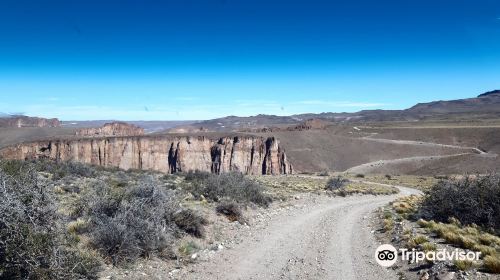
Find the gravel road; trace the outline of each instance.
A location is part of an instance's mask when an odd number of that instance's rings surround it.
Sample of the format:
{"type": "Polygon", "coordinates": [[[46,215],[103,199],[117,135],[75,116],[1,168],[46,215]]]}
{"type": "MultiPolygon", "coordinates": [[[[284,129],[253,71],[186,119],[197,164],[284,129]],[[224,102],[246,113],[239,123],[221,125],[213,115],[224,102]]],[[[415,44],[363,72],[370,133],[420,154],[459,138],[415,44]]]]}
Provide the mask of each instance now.
{"type": "Polygon", "coordinates": [[[266,227],[256,230],[251,236],[231,249],[225,250],[209,261],[197,264],[188,275],[187,279],[398,279],[392,271],[383,268],[377,265],[373,256],[378,245],[369,226],[374,211],[379,207],[385,205],[399,196],[417,194],[418,190],[400,187],[400,194],[389,196],[358,196],[343,198],[339,197],[298,209],[294,209],[272,218],[266,227]]]}

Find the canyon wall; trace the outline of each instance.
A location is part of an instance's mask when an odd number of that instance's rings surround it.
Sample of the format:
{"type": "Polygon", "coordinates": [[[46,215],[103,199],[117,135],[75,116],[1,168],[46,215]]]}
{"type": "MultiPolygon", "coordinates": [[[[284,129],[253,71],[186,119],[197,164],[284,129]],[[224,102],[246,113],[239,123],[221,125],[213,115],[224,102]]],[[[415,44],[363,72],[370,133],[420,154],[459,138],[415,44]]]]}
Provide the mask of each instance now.
{"type": "Polygon", "coordinates": [[[264,174],[268,175],[291,174],[293,169],[277,139],[273,137],[266,138],[251,136],[244,136],[213,138],[205,136],[145,136],[141,137],[117,137],[73,139],[42,141],[21,144],[5,148],[0,150],[0,158],[25,160],[41,158],[47,158],[59,161],[73,161],[108,167],[118,167],[122,169],[133,169],[154,170],[167,173],[185,172],[193,170],[207,171],[218,174],[222,172],[237,171],[247,174],[264,174]]]}

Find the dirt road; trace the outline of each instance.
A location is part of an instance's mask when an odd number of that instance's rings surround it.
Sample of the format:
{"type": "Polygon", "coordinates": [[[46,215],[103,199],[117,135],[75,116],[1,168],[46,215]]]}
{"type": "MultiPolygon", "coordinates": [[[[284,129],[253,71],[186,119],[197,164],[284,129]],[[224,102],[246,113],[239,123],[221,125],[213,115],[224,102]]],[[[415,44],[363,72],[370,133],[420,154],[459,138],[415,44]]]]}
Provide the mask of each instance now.
{"type": "Polygon", "coordinates": [[[270,222],[268,226],[259,230],[232,249],[225,250],[209,261],[196,265],[187,278],[192,279],[398,279],[394,273],[377,265],[373,256],[375,251],[379,244],[375,241],[369,222],[374,210],[399,196],[419,193],[415,190],[401,187],[401,193],[393,196],[359,196],[343,198],[339,197],[301,209],[292,210],[284,215],[275,216],[270,222]]]}

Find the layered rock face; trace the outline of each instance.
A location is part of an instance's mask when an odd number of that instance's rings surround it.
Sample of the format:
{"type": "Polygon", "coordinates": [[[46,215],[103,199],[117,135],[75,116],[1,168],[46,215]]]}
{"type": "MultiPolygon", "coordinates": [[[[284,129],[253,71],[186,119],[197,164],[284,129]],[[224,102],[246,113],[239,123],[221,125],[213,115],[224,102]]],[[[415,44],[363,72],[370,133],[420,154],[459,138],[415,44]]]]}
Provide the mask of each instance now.
{"type": "Polygon", "coordinates": [[[60,127],[61,125],[59,120],[55,118],[51,119],[23,116],[9,116],[0,118],[0,127],[13,127],[17,128],[26,127],[60,127]]]}
{"type": "Polygon", "coordinates": [[[140,127],[130,124],[122,122],[113,122],[111,123],[106,123],[103,127],[97,128],[86,128],[78,130],[76,133],[77,136],[87,136],[91,137],[108,136],[139,136],[144,135],[144,129],[140,127]]]}
{"type": "Polygon", "coordinates": [[[207,171],[218,174],[222,172],[237,171],[247,174],[259,174],[272,175],[293,173],[292,165],[288,161],[285,151],[281,148],[277,139],[273,137],[266,138],[249,136],[225,137],[215,139],[204,136],[191,137],[187,136],[146,136],[142,137],[122,137],[70,139],[65,140],[43,141],[20,144],[0,150],[0,156],[9,159],[15,159],[24,160],[42,158],[48,158],[60,161],[74,161],[108,167],[118,167],[124,169],[133,169],[154,170],[167,173],[185,172],[195,170],[207,171]]]}

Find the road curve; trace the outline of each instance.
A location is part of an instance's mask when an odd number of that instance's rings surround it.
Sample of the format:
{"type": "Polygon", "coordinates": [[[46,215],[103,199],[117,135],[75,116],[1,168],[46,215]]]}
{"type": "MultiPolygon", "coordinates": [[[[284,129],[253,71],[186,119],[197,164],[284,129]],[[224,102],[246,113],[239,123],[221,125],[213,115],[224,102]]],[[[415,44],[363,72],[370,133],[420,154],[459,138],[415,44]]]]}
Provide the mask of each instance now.
{"type": "Polygon", "coordinates": [[[344,198],[339,197],[333,198],[327,203],[314,205],[306,211],[297,210],[285,215],[280,215],[273,218],[267,227],[242,242],[232,249],[223,251],[210,261],[200,264],[188,275],[187,279],[398,279],[394,273],[377,265],[373,257],[375,250],[378,245],[371,231],[367,217],[375,210],[400,196],[418,194],[417,190],[401,187],[397,187],[401,190],[398,195],[384,196],[356,196],[344,198]]]}

